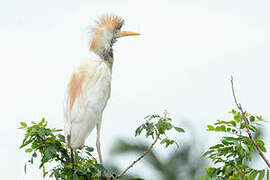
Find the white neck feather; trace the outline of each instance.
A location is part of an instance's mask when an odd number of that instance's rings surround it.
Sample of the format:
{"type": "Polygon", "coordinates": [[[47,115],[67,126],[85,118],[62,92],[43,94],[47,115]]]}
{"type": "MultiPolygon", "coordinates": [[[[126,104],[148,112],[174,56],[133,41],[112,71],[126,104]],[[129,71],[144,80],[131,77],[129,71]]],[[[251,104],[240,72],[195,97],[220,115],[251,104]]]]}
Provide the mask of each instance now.
{"type": "Polygon", "coordinates": [[[91,50],[99,56],[100,56],[101,59],[105,61],[113,62],[113,51],[112,49],[113,41],[112,41],[114,37],[113,36],[113,31],[110,30],[106,28],[102,28],[98,34],[95,34],[91,43],[91,50]]]}

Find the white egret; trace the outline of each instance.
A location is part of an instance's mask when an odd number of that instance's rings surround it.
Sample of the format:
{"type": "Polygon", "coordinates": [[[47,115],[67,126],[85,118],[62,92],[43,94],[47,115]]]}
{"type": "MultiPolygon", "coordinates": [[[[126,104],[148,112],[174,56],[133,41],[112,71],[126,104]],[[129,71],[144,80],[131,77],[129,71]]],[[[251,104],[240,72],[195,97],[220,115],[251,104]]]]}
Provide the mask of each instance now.
{"type": "Polygon", "coordinates": [[[95,55],[94,57],[79,65],[75,70],[72,75],[68,85],[65,106],[65,117],[64,126],[67,145],[73,150],[75,150],[83,147],[86,139],[95,126],[97,130],[96,145],[99,157],[100,163],[102,163],[102,156],[100,146],[100,132],[103,112],[108,100],[110,96],[111,88],[112,68],[114,60],[113,55],[113,45],[118,38],[126,36],[134,36],[139,34],[134,32],[120,31],[125,21],[120,17],[112,15],[108,15],[100,18],[97,22],[96,26],[92,30],[93,36],[90,45],[90,49],[95,55]]]}

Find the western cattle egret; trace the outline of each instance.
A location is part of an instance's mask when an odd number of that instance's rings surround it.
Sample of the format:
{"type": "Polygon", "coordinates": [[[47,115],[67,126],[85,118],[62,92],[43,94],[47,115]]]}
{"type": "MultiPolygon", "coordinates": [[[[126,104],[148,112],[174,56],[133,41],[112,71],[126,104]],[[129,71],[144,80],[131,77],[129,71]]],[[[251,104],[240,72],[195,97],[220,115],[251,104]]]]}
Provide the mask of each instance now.
{"type": "Polygon", "coordinates": [[[67,144],[72,150],[81,149],[84,145],[85,139],[87,138],[96,125],[97,132],[96,145],[99,157],[100,163],[102,163],[102,158],[100,146],[100,131],[103,111],[110,96],[111,88],[111,83],[113,60],[113,49],[112,47],[118,38],[126,36],[134,36],[139,34],[134,32],[120,31],[125,21],[120,17],[112,15],[102,16],[96,23],[96,25],[92,30],[93,36],[90,45],[90,50],[96,55],[85,62],[79,65],[75,70],[72,75],[68,85],[65,106],[65,117],[64,126],[67,144]]]}

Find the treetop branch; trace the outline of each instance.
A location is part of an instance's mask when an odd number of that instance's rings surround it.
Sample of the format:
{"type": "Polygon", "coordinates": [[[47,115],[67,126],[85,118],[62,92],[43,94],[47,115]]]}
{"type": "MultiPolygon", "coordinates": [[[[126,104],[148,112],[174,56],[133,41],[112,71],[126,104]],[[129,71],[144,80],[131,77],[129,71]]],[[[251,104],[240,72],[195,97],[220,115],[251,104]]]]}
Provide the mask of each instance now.
{"type": "Polygon", "coordinates": [[[159,136],[156,136],[155,140],[154,141],[151,145],[150,147],[149,145],[149,147],[139,158],[132,163],[121,173],[116,177],[119,178],[121,177],[131,168],[139,161],[147,155],[151,150],[156,143],[159,138],[159,136]]]}
{"type": "Polygon", "coordinates": [[[269,168],[270,168],[270,164],[268,160],[265,156],[255,140],[254,139],[251,133],[248,125],[248,121],[246,115],[246,111],[244,111],[241,105],[237,100],[235,93],[233,81],[233,76],[231,76],[231,86],[234,100],[237,107],[241,113],[242,116],[244,121],[245,125],[249,138],[255,147],[258,153],[264,161],[268,167],[269,168]]]}

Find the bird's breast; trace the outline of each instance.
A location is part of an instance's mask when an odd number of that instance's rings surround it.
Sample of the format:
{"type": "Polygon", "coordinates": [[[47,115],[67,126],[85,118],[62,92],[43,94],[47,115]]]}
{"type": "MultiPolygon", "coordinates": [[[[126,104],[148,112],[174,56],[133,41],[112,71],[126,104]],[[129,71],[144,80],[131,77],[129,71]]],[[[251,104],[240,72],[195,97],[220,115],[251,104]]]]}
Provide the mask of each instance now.
{"type": "Polygon", "coordinates": [[[82,94],[82,98],[86,100],[89,106],[96,109],[101,109],[103,112],[103,108],[104,109],[108,99],[109,99],[111,90],[111,73],[109,69],[103,64],[101,64],[98,68],[96,72],[86,83],[85,93],[84,91],[82,94]]]}
{"type": "Polygon", "coordinates": [[[79,113],[81,114],[88,113],[93,113],[101,115],[105,107],[110,96],[111,88],[111,70],[109,66],[105,62],[101,61],[90,61],[79,66],[73,74],[70,82],[68,88],[69,89],[68,94],[68,101],[69,107],[68,105],[69,110],[67,115],[72,119],[72,117],[79,113]]]}
{"type": "Polygon", "coordinates": [[[97,110],[103,111],[103,109],[104,109],[108,99],[109,99],[111,90],[111,72],[107,65],[103,62],[102,62],[96,66],[96,70],[93,72],[89,72],[87,76],[86,77],[85,83],[81,94],[80,101],[87,106],[97,110]]]}

